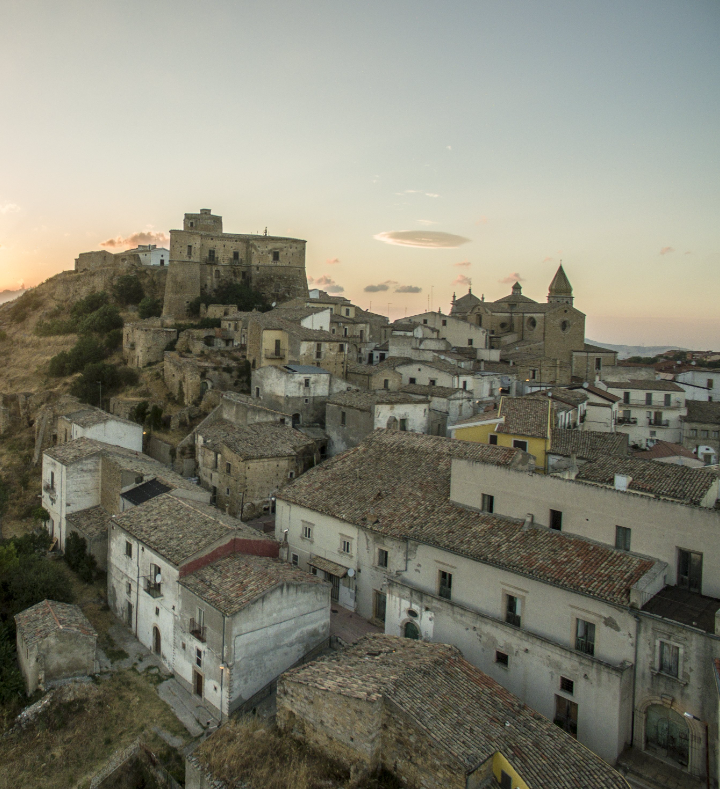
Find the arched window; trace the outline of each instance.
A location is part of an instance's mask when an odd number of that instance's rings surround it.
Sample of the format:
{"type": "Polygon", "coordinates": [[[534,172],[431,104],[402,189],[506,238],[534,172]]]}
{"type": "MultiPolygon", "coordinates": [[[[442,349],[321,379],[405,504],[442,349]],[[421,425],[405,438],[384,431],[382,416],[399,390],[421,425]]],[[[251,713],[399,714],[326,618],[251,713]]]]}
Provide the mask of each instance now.
{"type": "Polygon", "coordinates": [[[663,757],[671,759],[682,766],[688,766],[689,736],[689,730],[685,719],[678,712],[663,705],[652,705],[647,709],[646,718],[646,749],[663,757]]]}
{"type": "Polygon", "coordinates": [[[415,640],[420,640],[420,631],[418,627],[414,622],[409,621],[405,623],[404,630],[404,637],[415,640]]]}

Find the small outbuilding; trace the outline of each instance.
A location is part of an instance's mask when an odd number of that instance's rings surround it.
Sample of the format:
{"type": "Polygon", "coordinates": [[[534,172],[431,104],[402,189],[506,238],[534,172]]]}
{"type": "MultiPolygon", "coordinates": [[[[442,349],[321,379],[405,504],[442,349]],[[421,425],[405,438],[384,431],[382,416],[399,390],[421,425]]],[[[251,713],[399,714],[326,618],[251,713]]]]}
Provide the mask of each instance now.
{"type": "Polygon", "coordinates": [[[97,634],[88,620],[77,605],[67,604],[47,599],[15,615],[18,662],[25,681],[28,694],[32,694],[38,687],[43,688],[58,680],[94,674],[97,634]]]}

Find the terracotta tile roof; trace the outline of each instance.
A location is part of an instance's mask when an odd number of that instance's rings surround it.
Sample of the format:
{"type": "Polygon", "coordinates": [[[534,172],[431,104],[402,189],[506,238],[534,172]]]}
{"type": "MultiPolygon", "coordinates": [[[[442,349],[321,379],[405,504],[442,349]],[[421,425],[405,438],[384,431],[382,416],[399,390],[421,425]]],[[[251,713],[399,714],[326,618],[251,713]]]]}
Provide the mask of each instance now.
{"type": "Polygon", "coordinates": [[[637,450],[632,453],[636,457],[647,460],[653,460],[661,458],[676,457],[684,457],[690,459],[698,460],[697,456],[681,445],[669,442],[661,441],[657,441],[655,445],[651,448],[646,450],[637,450]]]}
{"type": "Polygon", "coordinates": [[[249,319],[250,323],[255,323],[259,324],[261,328],[268,330],[281,330],[301,341],[320,342],[329,342],[336,343],[353,341],[353,338],[334,335],[327,331],[311,329],[306,328],[282,317],[278,312],[284,313],[286,310],[274,310],[267,313],[258,313],[254,315],[249,319]]]}
{"type": "Polygon", "coordinates": [[[69,532],[72,526],[80,531],[85,536],[91,538],[106,535],[111,521],[110,514],[100,505],[68,514],[66,520],[69,532]]]}
{"type": "Polygon", "coordinates": [[[711,424],[720,424],[720,402],[708,402],[692,400],[686,400],[687,412],[684,422],[693,422],[711,424]]]}
{"type": "Polygon", "coordinates": [[[21,634],[26,645],[31,645],[42,640],[54,632],[60,630],[67,630],[75,632],[83,636],[96,637],[97,635],[89,621],[85,616],[79,606],[53,601],[47,599],[15,615],[17,629],[21,634]]]}
{"type": "Polygon", "coordinates": [[[672,392],[684,392],[685,390],[680,386],[672,381],[644,379],[638,379],[627,381],[602,381],[608,389],[625,390],[663,391],[672,392]]]}
{"type": "Polygon", "coordinates": [[[421,405],[429,403],[428,399],[419,399],[403,392],[397,392],[378,390],[370,392],[340,392],[328,398],[327,404],[347,408],[359,410],[372,413],[376,405],[412,404],[421,405]]]}
{"type": "Polygon", "coordinates": [[[280,699],[283,685],[295,683],[369,702],[389,701],[386,714],[392,715],[398,709],[450,756],[464,773],[469,773],[499,751],[505,756],[527,784],[545,789],[568,789],[581,786],[585,789],[627,789],[628,785],[620,774],[548,720],[527,706],[493,679],[466,661],[456,647],[383,635],[369,635],[343,651],[286,672],[280,680],[280,699]]]}
{"type": "MultiPolygon", "coordinates": [[[[412,363],[414,360],[407,357],[397,357],[391,356],[373,366],[375,370],[394,369],[405,364],[412,363]]],[[[379,348],[375,348],[376,352],[379,348]]]]}
{"type": "Polygon", "coordinates": [[[247,425],[237,425],[226,420],[219,420],[206,427],[200,427],[197,432],[204,445],[210,448],[218,448],[222,444],[244,460],[294,456],[299,452],[313,445],[312,440],[290,426],[272,422],[255,423],[247,425]]]}
{"type": "Polygon", "coordinates": [[[471,371],[467,371],[457,365],[451,363],[442,359],[423,360],[409,359],[405,363],[410,366],[414,366],[418,367],[425,366],[453,375],[471,374],[471,371]]]}
{"type": "Polygon", "coordinates": [[[408,384],[401,387],[401,391],[410,394],[419,395],[423,395],[427,397],[432,397],[447,398],[454,397],[472,399],[472,392],[458,388],[412,384],[408,384]]]}
{"type": "Polygon", "coordinates": [[[587,343],[584,343],[583,352],[588,353],[617,353],[617,351],[599,346],[587,343]]]}
{"type": "Polygon", "coordinates": [[[108,413],[100,409],[90,407],[69,414],[63,415],[65,419],[81,427],[89,427],[111,421],[118,422],[138,429],[141,426],[136,423],[108,413]]]}
{"type": "Polygon", "coordinates": [[[240,536],[256,540],[269,539],[250,527],[211,506],[165,494],[114,517],[112,522],[123,529],[178,567],[196,554],[226,537],[240,536]]]}
{"type": "Polygon", "coordinates": [[[585,460],[592,460],[609,455],[628,455],[628,435],[624,433],[611,433],[595,431],[583,431],[568,429],[553,429],[551,436],[551,445],[548,453],[568,457],[574,454],[579,458],[585,460]]]}
{"type": "Polygon", "coordinates": [[[277,494],[280,499],[389,536],[426,543],[467,556],[476,560],[623,605],[628,604],[630,587],[654,565],[651,561],[564,533],[542,528],[523,529],[523,521],[474,511],[450,502],[450,468],[453,457],[510,467],[516,466],[528,456],[518,450],[418,434],[376,430],[361,445],[314,468],[277,494]]]}
{"type": "Polygon", "coordinates": [[[319,578],[295,567],[287,562],[267,557],[239,554],[232,554],[203,567],[183,577],[179,583],[226,616],[231,616],[258,598],[275,588],[284,584],[307,584],[316,585],[326,583],[319,578]]]}
{"type": "Polygon", "coordinates": [[[615,474],[625,475],[631,478],[627,492],[645,494],[674,500],[691,505],[699,505],[712,486],[717,482],[717,478],[701,469],[688,468],[672,464],[658,463],[651,460],[643,460],[633,457],[608,456],[587,463],[580,467],[576,480],[614,487],[615,474]]]}
{"type": "Polygon", "coordinates": [[[607,400],[611,402],[618,402],[622,400],[622,398],[610,392],[592,385],[588,385],[585,389],[586,392],[607,400]]]}
{"type": "Polygon", "coordinates": [[[325,558],[313,554],[308,561],[309,565],[335,576],[342,578],[346,576],[349,568],[325,558]]]}
{"type": "Polygon", "coordinates": [[[499,415],[504,418],[504,422],[496,427],[496,432],[530,437],[549,438],[550,430],[550,398],[541,399],[531,398],[518,398],[502,397],[500,402],[499,415]]]}

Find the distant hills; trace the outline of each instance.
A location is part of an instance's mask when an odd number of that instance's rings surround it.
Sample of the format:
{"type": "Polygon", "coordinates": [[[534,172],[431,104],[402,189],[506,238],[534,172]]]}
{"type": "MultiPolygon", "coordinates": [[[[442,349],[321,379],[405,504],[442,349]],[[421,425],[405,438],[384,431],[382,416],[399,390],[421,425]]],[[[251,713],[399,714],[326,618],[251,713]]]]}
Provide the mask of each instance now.
{"type": "Polygon", "coordinates": [[[2,304],[13,300],[24,294],[26,289],[10,290],[6,290],[8,289],[0,291],[0,304],[2,304]]]}
{"type": "Polygon", "coordinates": [[[685,348],[680,348],[677,346],[644,346],[616,345],[587,339],[588,344],[595,344],[618,352],[618,359],[621,360],[634,356],[647,357],[653,357],[663,353],[669,350],[690,350],[685,348]]]}

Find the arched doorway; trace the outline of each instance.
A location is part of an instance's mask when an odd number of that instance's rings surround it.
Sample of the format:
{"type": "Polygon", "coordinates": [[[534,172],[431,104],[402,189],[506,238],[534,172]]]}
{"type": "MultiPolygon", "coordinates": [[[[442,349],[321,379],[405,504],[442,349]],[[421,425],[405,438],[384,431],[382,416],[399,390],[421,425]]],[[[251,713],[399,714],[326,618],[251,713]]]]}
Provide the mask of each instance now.
{"type": "Polygon", "coordinates": [[[415,640],[420,640],[420,631],[418,626],[413,622],[409,621],[404,624],[404,637],[415,640]]]}
{"type": "Polygon", "coordinates": [[[158,655],[161,655],[161,637],[159,629],[156,625],[153,628],[153,652],[158,655]]]}
{"type": "Polygon", "coordinates": [[[678,712],[662,704],[653,704],[647,708],[645,727],[646,749],[651,752],[661,757],[671,759],[683,767],[687,767],[689,759],[689,729],[685,718],[678,712]]]}
{"type": "Polygon", "coordinates": [[[300,425],[301,421],[301,416],[299,413],[296,413],[292,414],[292,428],[296,428],[300,425]]]}
{"type": "Polygon", "coordinates": [[[388,420],[386,426],[388,430],[397,430],[398,428],[398,421],[396,417],[395,416],[391,416],[388,420]]]}

